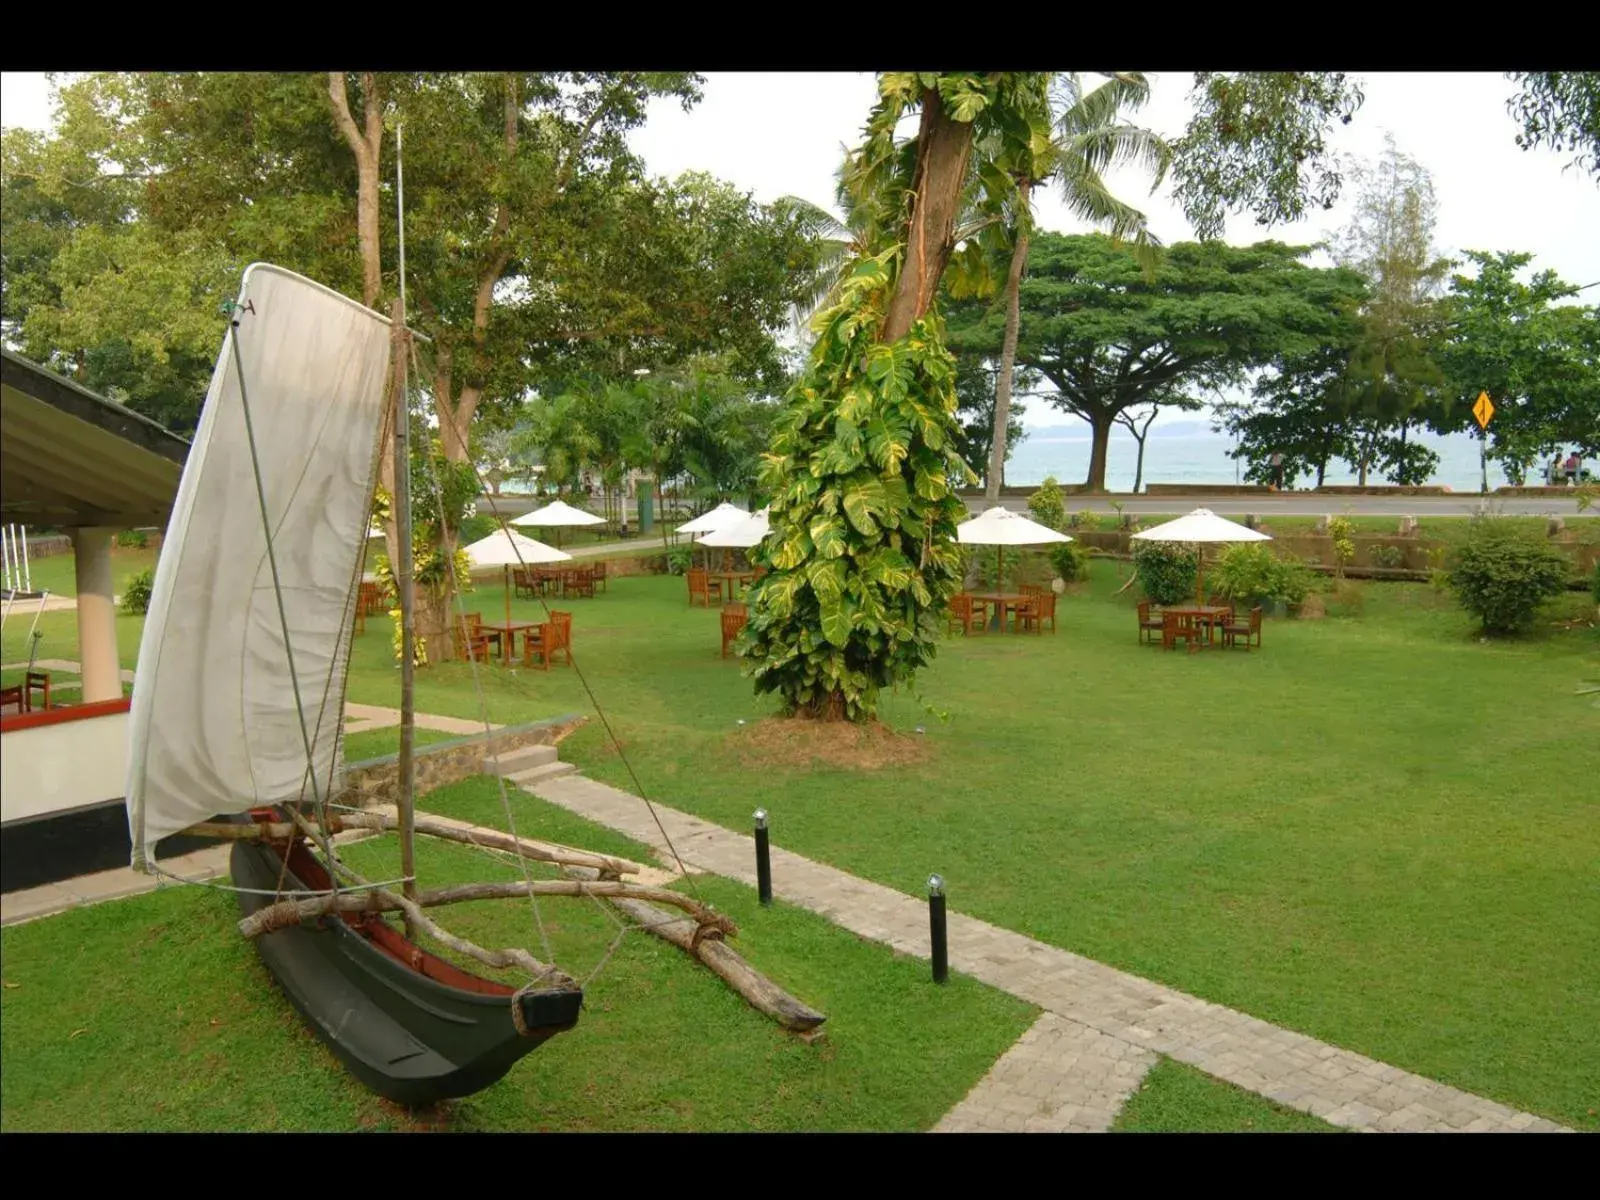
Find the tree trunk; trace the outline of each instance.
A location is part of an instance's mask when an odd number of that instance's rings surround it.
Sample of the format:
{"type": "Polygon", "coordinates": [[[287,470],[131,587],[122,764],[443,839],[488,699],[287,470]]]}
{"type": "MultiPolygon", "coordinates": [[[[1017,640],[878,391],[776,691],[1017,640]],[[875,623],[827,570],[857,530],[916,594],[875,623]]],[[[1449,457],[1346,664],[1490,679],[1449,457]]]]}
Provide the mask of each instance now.
{"type": "Polygon", "coordinates": [[[903,338],[932,305],[944,270],[956,246],[954,237],[974,131],[971,123],[954,120],[946,111],[937,90],[927,89],[923,93],[916,166],[910,191],[911,207],[906,229],[904,260],[878,340],[889,344],[903,338]]]}
{"type": "Polygon", "coordinates": [[[1003,485],[1003,476],[1008,447],[1008,433],[1016,354],[1020,323],[1020,281],[1026,265],[1029,241],[1026,221],[1029,183],[1019,180],[1019,220],[1006,285],[1006,321],[999,370],[996,381],[994,421],[989,470],[986,485],[986,499],[992,503],[998,503],[1003,485]]]}
{"type": "Polygon", "coordinates": [[[1086,491],[1102,493],[1106,491],[1105,480],[1107,464],[1109,441],[1114,422],[1113,417],[1097,416],[1091,420],[1092,438],[1091,458],[1086,483],[1086,491]]]}
{"type": "Polygon", "coordinates": [[[1135,433],[1137,448],[1135,481],[1132,489],[1134,494],[1138,494],[1142,485],[1142,472],[1146,441],[1144,434],[1135,433]]]}

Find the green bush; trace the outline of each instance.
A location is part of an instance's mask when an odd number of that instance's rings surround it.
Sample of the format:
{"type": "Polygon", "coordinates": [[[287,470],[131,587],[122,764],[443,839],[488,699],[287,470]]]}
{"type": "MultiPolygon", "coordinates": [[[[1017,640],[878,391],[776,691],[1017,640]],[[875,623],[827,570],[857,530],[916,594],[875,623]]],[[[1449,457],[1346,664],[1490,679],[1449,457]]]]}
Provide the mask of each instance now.
{"type": "Polygon", "coordinates": [[[1392,569],[1403,567],[1405,563],[1405,551],[1400,547],[1389,545],[1376,545],[1371,548],[1370,555],[1376,566],[1392,569]]]}
{"type": "Polygon", "coordinates": [[[133,615],[142,615],[148,612],[154,580],[154,568],[148,568],[131,577],[125,586],[121,599],[121,607],[125,613],[133,615]]]}
{"type": "Polygon", "coordinates": [[[457,531],[457,543],[462,546],[469,545],[496,532],[500,527],[500,521],[490,513],[478,513],[467,517],[462,520],[457,531]]]}
{"type": "Polygon", "coordinates": [[[120,548],[139,549],[148,548],[149,538],[145,531],[137,529],[120,531],[116,536],[116,543],[120,548]]]}
{"type": "Polygon", "coordinates": [[[691,546],[675,546],[668,549],[666,557],[668,573],[674,575],[685,575],[692,564],[693,551],[691,546]]]}
{"type": "Polygon", "coordinates": [[[1097,530],[1101,521],[1099,515],[1092,511],[1085,509],[1072,514],[1069,521],[1070,528],[1088,531],[1097,530]]]}
{"type": "Polygon", "coordinates": [[[1089,576],[1089,556],[1087,550],[1075,541],[1053,545],[1048,553],[1048,559],[1057,576],[1067,582],[1086,580],[1089,576]]]}
{"type": "Polygon", "coordinates": [[[1066,513],[1061,491],[1057,482],[1053,476],[1047,476],[1028,501],[1028,507],[1033,520],[1054,530],[1060,531],[1066,523],[1066,513]]]}
{"type": "Polygon", "coordinates": [[[1180,543],[1152,542],[1135,542],[1134,557],[1135,569],[1145,596],[1155,603],[1164,605],[1179,603],[1193,596],[1195,591],[1197,561],[1192,549],[1180,543]]]}
{"type": "Polygon", "coordinates": [[[1294,605],[1301,604],[1310,592],[1313,578],[1310,569],[1298,560],[1279,557],[1262,543],[1241,543],[1229,546],[1208,575],[1213,589],[1218,595],[1239,601],[1272,600],[1294,605]]]}
{"type": "Polygon", "coordinates": [[[1566,588],[1570,567],[1566,557],[1540,537],[1520,531],[1510,524],[1493,519],[1475,522],[1457,552],[1449,582],[1463,607],[1480,618],[1485,633],[1511,634],[1528,626],[1542,604],[1566,588]]]}

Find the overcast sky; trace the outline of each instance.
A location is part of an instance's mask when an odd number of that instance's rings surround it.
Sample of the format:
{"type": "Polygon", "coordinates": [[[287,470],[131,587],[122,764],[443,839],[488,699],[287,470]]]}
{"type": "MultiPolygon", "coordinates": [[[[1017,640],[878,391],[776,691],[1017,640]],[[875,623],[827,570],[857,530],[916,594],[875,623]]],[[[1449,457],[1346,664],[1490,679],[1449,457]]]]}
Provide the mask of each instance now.
{"type": "MultiPolygon", "coordinates": [[[[1514,144],[1516,126],[1504,107],[1515,87],[1502,75],[1490,73],[1372,73],[1363,75],[1367,100],[1350,126],[1336,128],[1331,144],[1340,152],[1372,158],[1382,151],[1385,132],[1432,173],[1439,202],[1437,241],[1447,255],[1469,249],[1530,251],[1536,268],[1548,267],[1575,285],[1600,281],[1600,189],[1593,177],[1563,169],[1569,157],[1546,150],[1523,152],[1514,144]]],[[[844,146],[856,142],[874,98],[871,74],[810,73],[800,100],[782,75],[766,73],[708,73],[702,102],[686,113],[674,102],[657,103],[631,141],[652,172],[672,176],[686,170],[703,170],[735,183],[765,202],[792,193],[832,209],[834,176],[844,146]]],[[[0,74],[0,118],[5,125],[46,129],[51,118],[49,88],[42,74],[0,74]]],[[[1136,170],[1125,170],[1110,179],[1119,196],[1145,208],[1154,232],[1166,242],[1193,236],[1166,187],[1154,197],[1136,170]]],[[[1176,136],[1187,122],[1190,76],[1182,73],[1153,74],[1152,101],[1138,119],[1161,134],[1176,136]]],[[[1347,202],[1293,226],[1262,229],[1247,217],[1230,223],[1228,241],[1244,243],[1268,237],[1305,244],[1323,239],[1348,219],[1347,202]]],[[[1044,227],[1067,232],[1080,230],[1052,197],[1041,197],[1037,212],[1044,227]]],[[[1027,412],[1030,425],[1064,420],[1040,404],[1027,412]]],[[[1600,288],[1584,294],[1594,304],[1600,288]]]]}

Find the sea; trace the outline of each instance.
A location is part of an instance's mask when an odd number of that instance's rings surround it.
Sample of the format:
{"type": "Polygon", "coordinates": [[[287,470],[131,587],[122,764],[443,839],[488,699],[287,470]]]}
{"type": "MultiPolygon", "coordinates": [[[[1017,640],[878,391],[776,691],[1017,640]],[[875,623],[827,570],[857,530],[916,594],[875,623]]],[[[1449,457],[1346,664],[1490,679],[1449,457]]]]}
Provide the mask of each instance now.
{"type": "MultiPolygon", "coordinates": [[[[1229,457],[1235,441],[1203,421],[1177,420],[1154,425],[1147,436],[1143,476],[1144,483],[1179,484],[1229,484],[1243,481],[1244,464],[1229,457]]],[[[1053,475],[1060,484],[1081,483],[1086,479],[1092,442],[1087,424],[1046,426],[1031,429],[1013,451],[1005,472],[1006,485],[1034,485],[1053,475]]],[[[1446,486],[1455,491],[1478,492],[1481,483],[1479,439],[1467,434],[1437,435],[1424,432],[1411,435],[1440,456],[1431,484],[1446,486]]],[[[1112,492],[1131,492],[1135,477],[1137,443],[1129,433],[1119,427],[1113,431],[1108,451],[1106,486],[1112,492]]],[[[1328,484],[1356,484],[1356,470],[1337,460],[1330,463],[1325,480],[1328,484]]],[[[1488,482],[1491,489],[1509,482],[1500,467],[1491,459],[1488,465],[1488,482]]],[[[1528,483],[1542,483],[1542,465],[1529,474],[1528,483]]],[[[1369,473],[1369,484],[1388,482],[1375,473],[1369,473]]],[[[1297,482],[1298,488],[1312,486],[1304,475],[1297,482]]]]}

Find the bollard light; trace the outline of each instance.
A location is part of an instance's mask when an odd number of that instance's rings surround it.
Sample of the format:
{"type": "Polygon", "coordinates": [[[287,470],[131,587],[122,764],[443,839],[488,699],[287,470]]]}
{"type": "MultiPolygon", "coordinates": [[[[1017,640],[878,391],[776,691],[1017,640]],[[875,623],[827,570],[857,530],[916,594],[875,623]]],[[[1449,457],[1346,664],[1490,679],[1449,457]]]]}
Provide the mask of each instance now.
{"type": "Polygon", "coordinates": [[[944,984],[948,978],[948,959],[946,917],[946,901],[943,878],[937,874],[931,874],[928,880],[932,974],[935,984],[944,984]]]}
{"type": "Polygon", "coordinates": [[[754,834],[757,862],[758,896],[761,905],[770,906],[772,898],[769,835],[767,810],[757,809],[754,814],[755,830],[754,834]]]}

